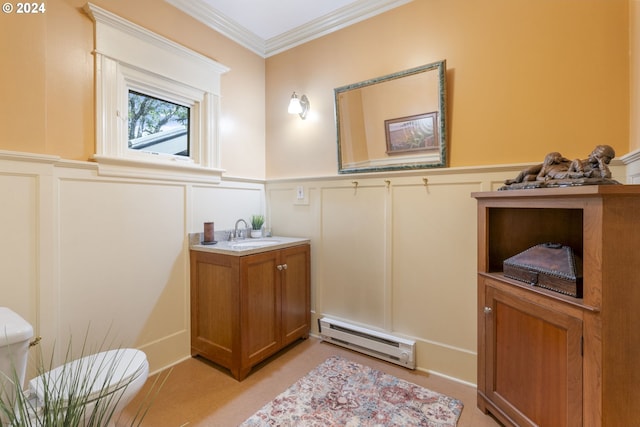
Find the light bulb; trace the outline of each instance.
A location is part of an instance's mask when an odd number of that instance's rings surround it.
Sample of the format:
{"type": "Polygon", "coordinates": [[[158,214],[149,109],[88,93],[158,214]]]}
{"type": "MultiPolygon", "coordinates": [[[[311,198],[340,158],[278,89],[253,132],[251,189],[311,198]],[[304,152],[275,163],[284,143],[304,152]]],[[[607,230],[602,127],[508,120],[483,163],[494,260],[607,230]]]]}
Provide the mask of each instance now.
{"type": "Polygon", "coordinates": [[[291,98],[288,108],[288,113],[291,114],[299,114],[303,112],[302,106],[299,99],[295,93],[295,91],[291,98]]]}

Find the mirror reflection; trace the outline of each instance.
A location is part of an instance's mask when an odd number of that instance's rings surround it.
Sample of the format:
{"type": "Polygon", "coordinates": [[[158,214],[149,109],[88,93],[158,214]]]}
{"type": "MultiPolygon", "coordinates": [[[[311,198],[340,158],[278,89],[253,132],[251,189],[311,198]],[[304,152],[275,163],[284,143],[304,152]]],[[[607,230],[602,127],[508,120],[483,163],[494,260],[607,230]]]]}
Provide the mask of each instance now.
{"type": "Polygon", "coordinates": [[[341,87],[335,89],[339,173],[348,173],[440,167],[446,166],[446,140],[445,83],[446,65],[445,60],[381,77],[341,87]]]}

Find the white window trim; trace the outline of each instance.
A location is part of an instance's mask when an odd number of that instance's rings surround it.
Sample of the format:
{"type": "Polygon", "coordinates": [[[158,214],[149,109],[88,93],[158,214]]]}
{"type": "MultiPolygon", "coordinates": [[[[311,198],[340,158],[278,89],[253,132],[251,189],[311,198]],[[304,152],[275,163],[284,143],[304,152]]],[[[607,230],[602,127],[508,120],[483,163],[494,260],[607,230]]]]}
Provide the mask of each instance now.
{"type": "Polygon", "coordinates": [[[203,182],[220,182],[223,171],[220,167],[218,124],[220,105],[220,85],[221,75],[230,70],[226,66],[175,43],[88,2],[84,9],[95,23],[96,109],[96,152],[93,157],[99,164],[98,170],[101,175],[180,180],[187,179],[203,182]],[[129,89],[190,107],[190,156],[159,155],[128,148],[127,126],[129,89]]]}

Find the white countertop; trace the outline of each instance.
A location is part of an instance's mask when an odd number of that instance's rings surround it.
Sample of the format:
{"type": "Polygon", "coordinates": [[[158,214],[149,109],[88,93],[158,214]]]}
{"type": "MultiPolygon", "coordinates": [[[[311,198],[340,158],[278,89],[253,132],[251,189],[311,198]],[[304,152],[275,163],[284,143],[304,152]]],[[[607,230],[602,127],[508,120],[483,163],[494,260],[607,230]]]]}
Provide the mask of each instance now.
{"type": "Polygon", "coordinates": [[[197,244],[191,244],[190,249],[204,252],[208,252],[236,256],[242,256],[265,252],[272,250],[285,248],[310,243],[310,239],[306,238],[292,237],[274,236],[272,237],[239,239],[234,241],[219,241],[215,244],[211,245],[197,244]]]}

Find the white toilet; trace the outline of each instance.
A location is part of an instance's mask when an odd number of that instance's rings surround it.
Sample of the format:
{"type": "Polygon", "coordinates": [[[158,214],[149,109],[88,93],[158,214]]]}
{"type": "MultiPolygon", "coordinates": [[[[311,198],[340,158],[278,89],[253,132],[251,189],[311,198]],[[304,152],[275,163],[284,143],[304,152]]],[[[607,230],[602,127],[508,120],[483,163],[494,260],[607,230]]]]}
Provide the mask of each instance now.
{"type": "MultiPolygon", "coordinates": [[[[101,406],[106,407],[106,412],[101,408],[102,413],[112,413],[110,426],[114,425],[120,413],[140,390],[148,377],[149,366],[144,352],[134,349],[116,349],[102,352],[73,361],[45,373],[31,380],[28,389],[23,392],[31,402],[35,402],[34,408],[42,410],[45,388],[48,398],[58,396],[59,402],[67,403],[70,390],[78,390],[80,384],[83,395],[87,395],[85,410],[86,420],[90,417],[97,402],[101,401],[101,406]],[[73,377],[72,382],[65,377],[73,377]]],[[[13,402],[15,397],[15,381],[19,381],[22,387],[25,378],[30,340],[33,336],[33,327],[16,313],[5,307],[0,307],[0,398],[5,402],[13,402]]],[[[3,419],[0,413],[0,425],[4,425],[3,419]]],[[[37,419],[37,413],[30,416],[37,419]]]]}

